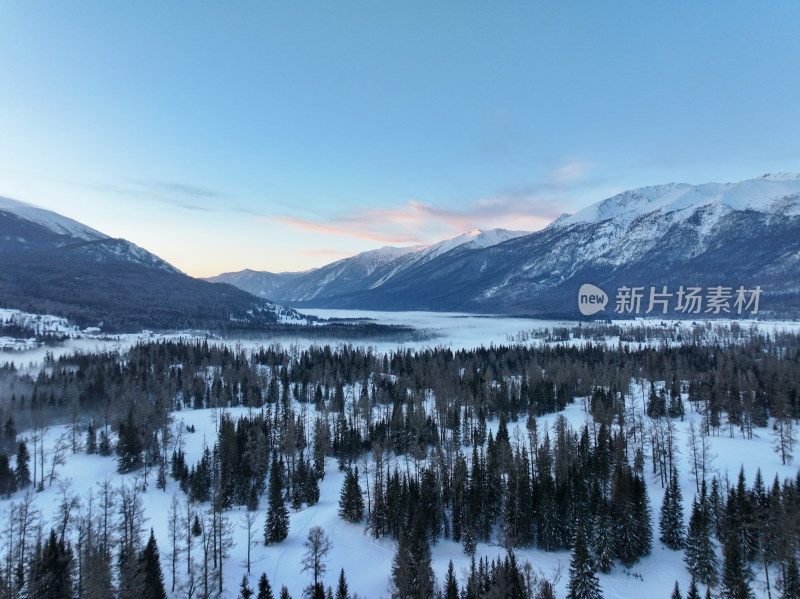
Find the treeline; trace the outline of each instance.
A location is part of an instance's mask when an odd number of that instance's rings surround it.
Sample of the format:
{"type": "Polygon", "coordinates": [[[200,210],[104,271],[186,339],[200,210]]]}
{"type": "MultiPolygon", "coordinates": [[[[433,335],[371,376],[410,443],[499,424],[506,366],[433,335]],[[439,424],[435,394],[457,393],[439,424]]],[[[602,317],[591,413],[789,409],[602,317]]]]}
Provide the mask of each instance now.
{"type": "Polygon", "coordinates": [[[74,354],[50,363],[37,376],[21,375],[9,364],[0,367],[0,422],[12,415],[19,429],[29,428],[37,421],[77,419],[88,414],[115,428],[133,411],[136,419],[144,423],[158,410],[211,407],[259,406],[290,400],[341,413],[346,398],[351,409],[348,416],[361,435],[377,434],[391,437],[402,453],[433,424],[441,442],[457,428],[472,431],[478,418],[497,419],[503,414],[509,422],[558,410],[572,397],[589,397],[598,389],[609,391],[614,399],[603,406],[605,419],[619,418],[627,402],[631,381],[639,381],[645,394],[656,381],[689,392],[690,403],[703,408],[711,432],[750,435],[753,427],[765,426],[768,417],[793,418],[800,416],[800,342],[796,335],[778,334],[771,336],[752,335],[748,340],[721,346],[689,344],[636,349],[588,344],[581,346],[562,345],[534,348],[518,345],[455,351],[445,348],[378,354],[369,349],[344,345],[302,349],[273,346],[253,351],[206,342],[168,341],[141,344],[123,353],[74,354]],[[410,411],[411,438],[399,439],[393,432],[410,411]],[[383,424],[373,422],[373,408],[380,405],[383,424]],[[425,418],[413,416],[429,398],[433,404],[424,408],[425,418]],[[377,425],[386,429],[369,433],[377,425]]]}
{"type": "Polygon", "coordinates": [[[50,345],[54,345],[68,339],[68,334],[50,332],[44,333],[38,331],[36,327],[9,321],[11,322],[0,322],[0,337],[9,337],[15,339],[34,339],[38,342],[50,345]]]}

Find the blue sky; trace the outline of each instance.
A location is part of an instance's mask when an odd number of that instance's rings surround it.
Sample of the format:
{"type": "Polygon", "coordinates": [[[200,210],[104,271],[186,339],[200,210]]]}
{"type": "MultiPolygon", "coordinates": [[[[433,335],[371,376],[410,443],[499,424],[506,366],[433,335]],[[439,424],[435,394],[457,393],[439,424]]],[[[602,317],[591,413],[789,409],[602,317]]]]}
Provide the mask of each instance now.
{"type": "Polygon", "coordinates": [[[60,212],[109,234],[134,241],[196,277],[249,268],[274,271],[301,270],[382,245],[408,245],[434,242],[476,228],[538,229],[564,212],[572,212],[623,189],[670,182],[740,181],[767,172],[800,171],[800,10],[795,2],[429,2],[49,2],[0,0],[0,194],[60,212]]]}

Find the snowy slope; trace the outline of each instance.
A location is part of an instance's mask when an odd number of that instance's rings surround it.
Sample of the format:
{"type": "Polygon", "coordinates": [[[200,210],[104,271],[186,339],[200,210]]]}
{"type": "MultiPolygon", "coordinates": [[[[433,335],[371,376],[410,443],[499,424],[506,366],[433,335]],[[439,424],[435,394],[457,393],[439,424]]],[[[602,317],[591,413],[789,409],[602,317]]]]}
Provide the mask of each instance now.
{"type": "Polygon", "coordinates": [[[28,204],[0,196],[0,211],[13,214],[23,219],[42,226],[55,233],[88,241],[94,241],[108,238],[108,236],[83,224],[51,211],[38,208],[28,204]]]}
{"type": "Polygon", "coordinates": [[[498,229],[486,231],[477,229],[431,245],[399,247],[386,246],[361,253],[303,273],[274,273],[246,270],[234,273],[226,273],[205,280],[229,283],[253,294],[279,301],[298,301],[305,302],[323,298],[329,298],[359,290],[376,289],[397,275],[414,267],[418,267],[454,250],[468,250],[486,248],[528,234],[527,232],[498,229]]]}

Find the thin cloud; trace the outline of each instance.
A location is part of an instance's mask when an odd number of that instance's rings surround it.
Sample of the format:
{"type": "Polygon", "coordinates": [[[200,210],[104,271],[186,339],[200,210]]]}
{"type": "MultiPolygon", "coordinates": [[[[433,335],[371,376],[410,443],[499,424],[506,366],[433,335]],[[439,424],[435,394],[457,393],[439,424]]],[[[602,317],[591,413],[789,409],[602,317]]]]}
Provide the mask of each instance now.
{"type": "Polygon", "coordinates": [[[356,210],[324,221],[320,221],[283,216],[270,217],[270,220],[276,221],[297,230],[320,234],[354,238],[383,243],[416,245],[429,243],[476,229],[504,228],[514,230],[539,230],[563,213],[562,206],[540,198],[495,197],[478,200],[459,208],[445,207],[414,201],[388,208],[356,210]]]}
{"type": "Polygon", "coordinates": [[[87,184],[83,186],[116,195],[156,201],[171,206],[191,211],[208,212],[237,212],[255,215],[262,214],[242,206],[234,194],[202,186],[174,182],[134,180],[127,184],[116,185],[102,184],[87,184]]]}

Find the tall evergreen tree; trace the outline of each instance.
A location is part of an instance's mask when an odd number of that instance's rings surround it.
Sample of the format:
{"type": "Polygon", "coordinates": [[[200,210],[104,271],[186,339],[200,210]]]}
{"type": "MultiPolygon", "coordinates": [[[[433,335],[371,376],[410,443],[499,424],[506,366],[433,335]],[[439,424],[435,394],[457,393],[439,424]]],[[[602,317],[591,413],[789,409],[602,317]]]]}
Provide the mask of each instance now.
{"type": "Polygon", "coordinates": [[[349,591],[348,586],[343,568],[342,568],[340,572],[339,580],[338,581],[335,599],[350,599],[349,591]]]}
{"type": "Polygon", "coordinates": [[[723,564],[720,597],[724,599],[751,599],[753,595],[750,585],[752,574],[749,565],[744,557],[744,553],[737,540],[732,534],[723,546],[724,563],[723,564]]]}
{"type": "Polygon", "coordinates": [[[676,579],[673,591],[671,595],[670,599],[682,599],[682,596],[679,587],[678,581],[676,579]]]}
{"type": "Polygon", "coordinates": [[[782,591],[781,599],[800,599],[800,570],[796,558],[792,557],[785,569],[785,572],[782,583],[782,591]]]}
{"type": "Polygon", "coordinates": [[[141,455],[143,450],[143,446],[139,427],[137,426],[134,415],[133,409],[131,408],[125,421],[120,422],[117,447],[117,471],[120,473],[129,473],[139,468],[141,464],[141,455]]]}
{"type": "Polygon", "coordinates": [[[670,479],[666,487],[660,513],[659,526],[661,535],[660,540],[669,548],[673,550],[678,550],[683,547],[684,539],[684,529],[683,518],[682,497],[678,481],[677,472],[673,466],[670,476],[670,479]]]}
{"type": "Polygon", "coordinates": [[[570,564],[567,599],[602,599],[602,594],[587,545],[583,526],[577,524],[570,564]]]}
{"type": "Polygon", "coordinates": [[[246,575],[243,575],[240,585],[240,589],[238,599],[250,599],[254,592],[249,586],[249,583],[246,575]]]}
{"type": "Polygon", "coordinates": [[[274,599],[273,593],[266,573],[262,573],[259,579],[258,584],[258,590],[257,599],[274,599]]]}
{"type": "Polygon", "coordinates": [[[17,487],[16,475],[10,466],[9,460],[7,455],[3,453],[0,453],[0,497],[10,497],[17,487]]]}
{"type": "Polygon", "coordinates": [[[72,599],[73,594],[72,563],[72,555],[70,549],[66,547],[63,541],[58,540],[54,529],[51,529],[50,536],[43,546],[38,551],[37,558],[28,578],[28,599],[72,599]]]}
{"type": "Polygon", "coordinates": [[[15,472],[17,487],[19,489],[23,489],[31,484],[30,464],[30,455],[25,441],[20,441],[16,454],[16,465],[15,472]]]}
{"type": "Polygon", "coordinates": [[[600,499],[600,504],[598,508],[593,529],[592,543],[595,565],[599,571],[606,574],[611,572],[613,567],[614,547],[613,521],[608,512],[608,508],[606,500],[600,499]]]}
{"type": "Polygon", "coordinates": [[[363,517],[364,505],[363,497],[358,478],[358,468],[353,469],[348,467],[340,494],[339,509],[339,516],[350,522],[356,523],[361,521],[363,517]]]}
{"type": "Polygon", "coordinates": [[[710,536],[710,522],[705,494],[705,483],[703,483],[700,498],[694,500],[685,542],[684,561],[693,579],[703,584],[714,586],[717,582],[717,572],[718,566],[715,545],[710,536]]]}
{"type": "Polygon", "coordinates": [[[268,512],[265,524],[265,545],[281,543],[288,536],[289,524],[289,514],[284,501],[283,488],[283,463],[274,452],[270,469],[268,495],[268,512]]]}
{"type": "Polygon", "coordinates": [[[692,578],[687,594],[686,599],[700,599],[700,596],[695,579],[692,578]]]}
{"type": "Polygon", "coordinates": [[[445,594],[444,599],[459,599],[459,593],[458,584],[454,572],[454,568],[452,560],[450,560],[445,580],[445,594]]]}
{"type": "Polygon", "coordinates": [[[140,569],[142,573],[141,581],[141,585],[138,596],[142,599],[166,599],[166,594],[164,586],[163,574],[160,561],[160,553],[154,535],[153,529],[151,527],[151,533],[147,544],[139,557],[140,569]]]}
{"type": "Polygon", "coordinates": [[[431,564],[431,555],[424,526],[420,519],[416,518],[411,531],[401,531],[399,538],[397,551],[393,559],[392,570],[392,599],[426,599],[433,596],[434,582],[434,576],[431,564]]]}

